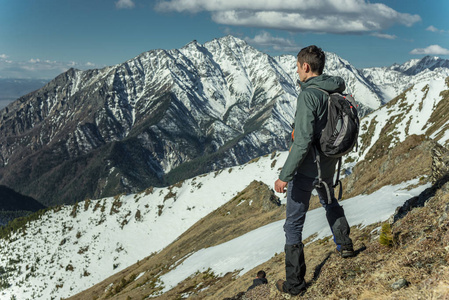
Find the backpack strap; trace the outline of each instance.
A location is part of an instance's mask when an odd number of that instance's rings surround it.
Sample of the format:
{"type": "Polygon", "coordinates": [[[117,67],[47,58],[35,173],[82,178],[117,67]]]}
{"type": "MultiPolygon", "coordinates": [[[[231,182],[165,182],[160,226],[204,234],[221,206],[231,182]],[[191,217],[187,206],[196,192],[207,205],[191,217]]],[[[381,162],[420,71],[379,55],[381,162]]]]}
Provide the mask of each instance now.
{"type": "Polygon", "coordinates": [[[342,198],[342,184],[340,179],[339,178],[341,170],[342,160],[341,156],[340,158],[339,156],[338,163],[338,167],[336,180],[334,186],[333,184],[333,188],[337,187],[339,184],[339,192],[337,200],[340,201],[342,198]]]}
{"type": "MultiPolygon", "coordinates": [[[[321,172],[320,162],[321,162],[319,151],[316,146],[316,141],[314,141],[313,144],[313,149],[316,165],[317,163],[318,175],[318,183],[314,186],[316,187],[320,187],[324,186],[326,191],[328,201],[328,205],[332,203],[332,200],[330,194],[330,190],[328,184],[322,179],[321,172]]],[[[336,183],[332,185],[332,188],[339,186],[339,191],[337,201],[340,201],[342,198],[342,184],[340,179],[339,178],[341,170],[342,159],[343,158],[339,157],[338,162],[338,166],[337,177],[335,182],[336,183]]],[[[309,87],[324,92],[327,96],[331,95],[325,90],[321,89],[317,87],[309,87]]]]}
{"type": "MultiPolygon", "coordinates": [[[[318,174],[318,181],[315,187],[320,188],[324,186],[326,191],[328,204],[332,204],[332,199],[330,195],[330,189],[327,183],[322,179],[321,172],[321,166],[320,168],[321,158],[319,152],[315,145],[313,145],[313,152],[317,166],[318,174]]],[[[337,201],[340,201],[342,198],[342,184],[340,178],[339,180],[339,175],[341,171],[342,157],[338,158],[338,166],[337,177],[335,182],[336,183],[332,185],[332,188],[339,186],[339,191],[337,201]]]]}
{"type": "Polygon", "coordinates": [[[330,190],[328,184],[324,181],[322,180],[320,162],[321,164],[320,155],[318,149],[317,149],[315,144],[313,144],[313,149],[316,165],[317,163],[318,177],[318,181],[315,185],[316,188],[321,188],[323,185],[325,188],[327,196],[327,200],[328,204],[331,204],[332,203],[332,199],[330,195],[330,190]]]}
{"type": "Polygon", "coordinates": [[[323,89],[316,87],[310,86],[312,87],[307,87],[310,88],[322,91],[323,92],[328,95],[330,95],[329,92],[323,89]]]}

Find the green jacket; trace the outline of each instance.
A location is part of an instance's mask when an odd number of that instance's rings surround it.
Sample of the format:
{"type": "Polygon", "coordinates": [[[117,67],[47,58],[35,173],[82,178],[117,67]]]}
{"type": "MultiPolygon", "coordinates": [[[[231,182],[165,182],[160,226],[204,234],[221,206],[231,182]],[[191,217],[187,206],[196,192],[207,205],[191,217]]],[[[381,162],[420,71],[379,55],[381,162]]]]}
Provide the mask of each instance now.
{"type": "MultiPolygon", "coordinates": [[[[325,126],[327,121],[327,102],[328,96],[321,91],[310,87],[316,87],[327,91],[330,93],[337,92],[342,93],[345,89],[345,84],[343,79],[339,77],[322,74],[322,75],[310,78],[305,82],[301,82],[301,87],[302,91],[297,98],[297,107],[294,125],[294,140],[291,145],[289,154],[280,174],[279,179],[286,182],[291,181],[296,173],[299,173],[309,177],[316,178],[318,175],[317,167],[313,153],[312,142],[318,138],[320,133],[325,126]]],[[[322,179],[326,178],[333,177],[335,170],[335,166],[338,161],[336,158],[331,158],[321,155],[321,165],[322,179]]]]}

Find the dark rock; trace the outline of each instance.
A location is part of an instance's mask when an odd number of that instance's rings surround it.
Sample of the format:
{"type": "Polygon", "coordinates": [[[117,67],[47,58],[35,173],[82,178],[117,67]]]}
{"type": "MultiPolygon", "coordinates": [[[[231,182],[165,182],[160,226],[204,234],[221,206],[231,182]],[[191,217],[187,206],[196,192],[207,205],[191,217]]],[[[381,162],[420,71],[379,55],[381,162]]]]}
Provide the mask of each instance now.
{"type": "Polygon", "coordinates": [[[391,285],[391,288],[394,290],[398,290],[402,288],[407,287],[409,284],[410,283],[406,280],[402,278],[400,279],[391,285]]]}

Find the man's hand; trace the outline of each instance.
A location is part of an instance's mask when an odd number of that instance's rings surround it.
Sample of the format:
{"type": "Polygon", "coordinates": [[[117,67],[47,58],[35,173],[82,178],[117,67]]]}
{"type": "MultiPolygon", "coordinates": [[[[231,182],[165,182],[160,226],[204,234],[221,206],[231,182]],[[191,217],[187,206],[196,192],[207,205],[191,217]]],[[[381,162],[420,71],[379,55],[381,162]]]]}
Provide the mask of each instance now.
{"type": "Polygon", "coordinates": [[[274,185],[275,191],[279,193],[285,193],[286,191],[287,182],[281,181],[283,180],[278,179],[278,181],[277,179],[274,185]]]}

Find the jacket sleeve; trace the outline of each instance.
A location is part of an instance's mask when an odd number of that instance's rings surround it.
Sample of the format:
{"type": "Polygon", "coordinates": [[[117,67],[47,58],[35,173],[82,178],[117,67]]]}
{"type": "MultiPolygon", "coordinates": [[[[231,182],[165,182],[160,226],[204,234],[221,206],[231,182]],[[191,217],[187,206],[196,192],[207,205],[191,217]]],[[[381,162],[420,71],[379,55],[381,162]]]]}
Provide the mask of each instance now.
{"type": "Polygon", "coordinates": [[[301,164],[306,156],[311,146],[314,136],[315,122],[316,118],[312,93],[303,91],[298,97],[297,102],[297,110],[295,120],[294,140],[290,148],[289,154],[280,174],[279,179],[283,181],[288,182],[292,180],[295,174],[297,169],[301,164]]]}

